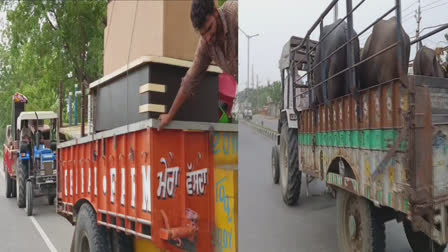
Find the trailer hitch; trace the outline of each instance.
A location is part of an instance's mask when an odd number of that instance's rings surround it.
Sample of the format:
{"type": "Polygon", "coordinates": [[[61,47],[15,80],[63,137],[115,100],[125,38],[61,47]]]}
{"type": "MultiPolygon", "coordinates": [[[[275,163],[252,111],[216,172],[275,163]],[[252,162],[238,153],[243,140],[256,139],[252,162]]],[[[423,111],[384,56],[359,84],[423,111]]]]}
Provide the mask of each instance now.
{"type": "Polygon", "coordinates": [[[164,210],[160,210],[165,227],[160,230],[160,238],[167,241],[172,240],[177,241],[177,244],[180,248],[182,245],[182,239],[187,239],[194,243],[197,233],[199,229],[198,226],[198,222],[199,218],[198,214],[194,211],[190,209],[186,209],[185,217],[183,220],[183,225],[179,227],[170,227],[169,221],[167,216],[164,210]]]}

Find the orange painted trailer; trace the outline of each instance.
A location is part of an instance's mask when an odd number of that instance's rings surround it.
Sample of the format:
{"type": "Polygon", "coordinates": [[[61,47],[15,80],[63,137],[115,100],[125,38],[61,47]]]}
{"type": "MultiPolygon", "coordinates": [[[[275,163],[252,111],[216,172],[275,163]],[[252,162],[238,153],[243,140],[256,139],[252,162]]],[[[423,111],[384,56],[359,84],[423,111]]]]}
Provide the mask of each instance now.
{"type": "MultiPolygon", "coordinates": [[[[238,158],[237,139],[237,124],[223,124],[174,121],[165,130],[157,131],[159,120],[150,119],[58,144],[58,204],[57,211],[76,226],[72,244],[75,251],[83,251],[88,247],[97,246],[95,251],[111,251],[117,248],[127,248],[127,251],[151,251],[151,247],[158,251],[228,251],[215,247],[223,245],[222,238],[216,236],[218,230],[215,220],[215,202],[221,203],[215,196],[215,167],[237,167],[238,158]]],[[[236,229],[231,236],[225,236],[227,249],[229,239],[234,239],[232,246],[236,246],[236,229]]],[[[232,210],[237,209],[236,202],[232,200],[232,210]]]]}

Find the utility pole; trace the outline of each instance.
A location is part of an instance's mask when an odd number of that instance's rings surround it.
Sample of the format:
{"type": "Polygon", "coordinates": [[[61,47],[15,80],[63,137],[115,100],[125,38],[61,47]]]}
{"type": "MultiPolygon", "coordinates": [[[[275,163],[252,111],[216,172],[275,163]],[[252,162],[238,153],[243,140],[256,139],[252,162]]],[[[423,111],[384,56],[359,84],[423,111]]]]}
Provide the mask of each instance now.
{"type": "MultiPolygon", "coordinates": [[[[421,14],[421,9],[420,0],[418,0],[418,10],[417,8],[415,17],[417,22],[416,35],[416,39],[418,39],[420,34],[420,30],[421,14]]],[[[417,51],[421,48],[422,44],[420,40],[417,44],[417,51]]]]}
{"type": "Polygon", "coordinates": [[[63,89],[62,80],[60,80],[59,83],[59,128],[62,128],[63,124],[63,107],[62,109],[63,103],[63,89]]]}
{"type": "Polygon", "coordinates": [[[246,36],[247,40],[247,72],[247,88],[249,88],[250,82],[249,74],[250,58],[250,40],[251,38],[259,36],[259,34],[251,35],[249,35],[246,33],[240,28],[238,29],[246,36]]]}
{"type": "Polygon", "coordinates": [[[336,22],[338,18],[338,3],[336,3],[334,7],[334,22],[336,22]]]}
{"type": "Polygon", "coordinates": [[[256,76],[256,86],[258,90],[259,84],[258,73],[256,76]]]}
{"type": "Polygon", "coordinates": [[[254,88],[254,68],[252,63],[252,83],[251,81],[252,85],[252,88],[254,88]]]}

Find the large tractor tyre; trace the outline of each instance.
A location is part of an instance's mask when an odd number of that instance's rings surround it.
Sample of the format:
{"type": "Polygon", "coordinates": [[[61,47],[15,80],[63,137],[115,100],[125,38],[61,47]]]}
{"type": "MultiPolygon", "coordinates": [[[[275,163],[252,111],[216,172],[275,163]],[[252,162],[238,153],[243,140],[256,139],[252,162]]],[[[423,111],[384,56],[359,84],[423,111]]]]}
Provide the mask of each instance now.
{"type": "Polygon", "coordinates": [[[279,161],[280,167],[280,181],[281,189],[283,200],[288,206],[295,205],[299,199],[301,186],[301,171],[299,170],[298,153],[298,140],[297,129],[289,129],[286,123],[282,127],[280,137],[280,146],[279,161]]]}
{"type": "Polygon", "coordinates": [[[279,147],[276,145],[275,144],[272,148],[271,155],[271,165],[273,182],[274,184],[278,184],[279,182],[279,168],[279,147]]]}
{"type": "Polygon", "coordinates": [[[33,208],[33,185],[31,181],[27,181],[26,184],[26,212],[27,216],[32,216],[33,208]]]}
{"type": "Polygon", "coordinates": [[[26,199],[26,194],[25,196],[26,190],[26,183],[27,175],[26,177],[27,172],[26,167],[22,162],[19,162],[19,166],[17,172],[16,178],[17,198],[17,204],[19,208],[24,208],[26,203],[25,201],[26,199]]]}
{"type": "Polygon", "coordinates": [[[55,197],[57,196],[53,195],[49,195],[48,197],[47,195],[47,200],[49,205],[54,205],[55,197]]]}
{"type": "Polygon", "coordinates": [[[5,190],[6,196],[7,198],[11,198],[12,196],[12,190],[13,192],[12,185],[13,187],[12,179],[9,174],[7,170],[5,172],[5,188],[6,186],[5,190]]]}
{"type": "Polygon", "coordinates": [[[12,186],[12,196],[13,198],[17,196],[17,189],[16,185],[17,183],[15,179],[11,179],[12,184],[11,188],[12,186]]]}
{"type": "Polygon", "coordinates": [[[431,246],[431,240],[427,235],[422,232],[413,230],[411,222],[407,219],[406,218],[403,222],[403,224],[404,230],[408,241],[411,247],[414,252],[443,252],[445,249],[447,245],[446,244],[442,246],[437,243],[438,242],[433,241],[431,246]],[[431,249],[433,248],[434,250],[431,249]]]}
{"type": "Polygon", "coordinates": [[[77,216],[77,221],[75,229],[74,240],[74,252],[83,252],[87,251],[104,252],[111,252],[111,244],[108,232],[106,228],[97,224],[97,219],[96,214],[92,207],[88,204],[84,203],[81,207],[77,216]]]}
{"type": "Polygon", "coordinates": [[[373,204],[365,199],[343,190],[339,189],[336,196],[337,200],[336,204],[337,212],[337,230],[339,251],[350,252],[360,251],[367,252],[385,252],[385,226],[379,215],[377,210],[373,204]]]}
{"type": "Polygon", "coordinates": [[[124,232],[119,233],[113,230],[111,230],[112,252],[133,252],[134,250],[134,242],[132,236],[129,236],[123,233],[124,232]]]}

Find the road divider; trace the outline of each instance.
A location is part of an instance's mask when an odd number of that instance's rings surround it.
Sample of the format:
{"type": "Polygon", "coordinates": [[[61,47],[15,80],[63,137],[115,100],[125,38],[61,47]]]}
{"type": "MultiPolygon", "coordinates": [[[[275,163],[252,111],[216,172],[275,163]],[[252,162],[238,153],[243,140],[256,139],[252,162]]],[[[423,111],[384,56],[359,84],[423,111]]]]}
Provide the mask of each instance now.
{"type": "Polygon", "coordinates": [[[271,129],[266,128],[258,124],[254,123],[250,121],[244,120],[240,120],[239,122],[244,124],[248,126],[254,130],[259,134],[271,140],[276,141],[279,134],[279,133],[271,129]]]}

